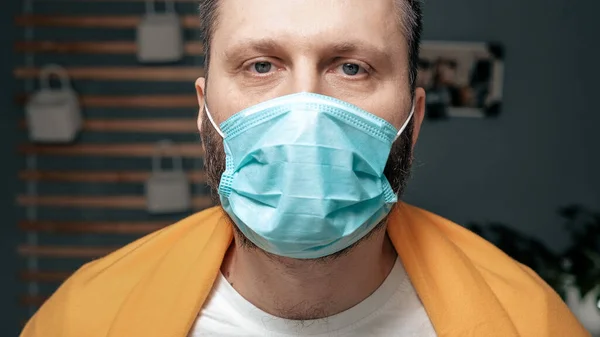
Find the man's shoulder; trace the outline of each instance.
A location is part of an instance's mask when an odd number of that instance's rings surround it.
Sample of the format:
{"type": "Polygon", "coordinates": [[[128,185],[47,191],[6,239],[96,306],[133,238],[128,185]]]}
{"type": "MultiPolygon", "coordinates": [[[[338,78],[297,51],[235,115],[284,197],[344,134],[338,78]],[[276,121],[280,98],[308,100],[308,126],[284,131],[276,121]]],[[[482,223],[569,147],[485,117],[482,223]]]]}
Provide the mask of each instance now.
{"type": "MultiPolygon", "coordinates": [[[[22,336],[41,336],[43,327],[55,327],[55,330],[45,331],[45,336],[74,336],[79,334],[104,336],[110,322],[116,315],[123,303],[135,287],[144,279],[161,272],[161,261],[169,254],[186,254],[182,249],[192,253],[191,249],[195,249],[194,239],[198,245],[202,245],[202,240],[207,240],[217,227],[222,225],[223,215],[221,207],[214,207],[194,214],[166,227],[146,235],[120,248],[105,256],[85,264],[68,278],[43,305],[29,322],[22,336]],[[75,331],[83,326],[86,331],[75,331]]],[[[228,228],[220,231],[226,233],[221,236],[226,237],[228,228]]]]}
{"type": "MultiPolygon", "coordinates": [[[[405,205],[403,212],[415,225],[429,227],[429,229],[421,232],[421,235],[437,235],[451,251],[451,255],[460,261],[444,261],[450,263],[468,265],[472,273],[469,277],[473,277],[484,283],[486,288],[492,291],[496,298],[523,336],[545,335],[539,331],[531,331],[531,328],[542,322],[547,322],[546,328],[552,327],[556,330],[547,335],[560,336],[561,327],[580,327],[564,302],[555,290],[548,285],[535,271],[508,255],[492,243],[465,227],[432,212],[412,205],[405,205]]],[[[565,336],[573,332],[563,331],[565,336]]]]}
{"type": "Polygon", "coordinates": [[[461,255],[488,280],[496,287],[503,285],[511,288],[509,294],[514,295],[524,291],[529,292],[531,288],[524,288],[523,279],[531,280],[535,288],[545,291],[552,291],[542,279],[530,268],[507,254],[491,242],[464,226],[428,210],[407,204],[408,211],[419,221],[421,225],[434,227],[436,232],[449,242],[455,251],[461,255]]]}

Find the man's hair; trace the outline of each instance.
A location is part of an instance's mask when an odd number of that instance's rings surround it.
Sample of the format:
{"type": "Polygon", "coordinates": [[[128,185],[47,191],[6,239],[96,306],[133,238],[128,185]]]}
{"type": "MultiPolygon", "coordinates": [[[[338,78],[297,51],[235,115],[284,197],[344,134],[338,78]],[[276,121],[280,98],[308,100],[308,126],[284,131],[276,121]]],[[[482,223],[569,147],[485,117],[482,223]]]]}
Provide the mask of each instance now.
{"type": "MultiPolygon", "coordinates": [[[[412,97],[414,94],[418,68],[420,43],[422,30],[422,13],[421,0],[392,0],[396,3],[400,17],[399,23],[407,41],[408,48],[409,74],[409,83],[412,97]]],[[[207,76],[210,62],[209,58],[212,39],[214,34],[214,30],[218,22],[218,10],[219,0],[199,0],[200,31],[205,51],[205,76],[207,76]]]]}

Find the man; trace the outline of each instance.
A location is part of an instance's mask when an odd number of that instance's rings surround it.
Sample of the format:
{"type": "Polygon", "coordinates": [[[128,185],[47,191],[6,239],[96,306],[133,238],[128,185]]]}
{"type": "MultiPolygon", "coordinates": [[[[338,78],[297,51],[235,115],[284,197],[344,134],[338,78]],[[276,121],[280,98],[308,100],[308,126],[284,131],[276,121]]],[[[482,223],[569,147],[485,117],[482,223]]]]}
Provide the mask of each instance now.
{"type": "Polygon", "coordinates": [[[28,323],[22,336],[306,336],[557,336],[589,336],[558,297],[539,277],[466,229],[421,209],[397,202],[408,177],[413,150],[424,114],[424,90],[415,86],[422,13],[417,0],[202,0],[200,6],[206,51],[206,78],[196,81],[200,109],[199,127],[206,152],[205,167],[222,207],[212,208],[143,238],[103,258],[87,264],[61,286],[28,323]]]}

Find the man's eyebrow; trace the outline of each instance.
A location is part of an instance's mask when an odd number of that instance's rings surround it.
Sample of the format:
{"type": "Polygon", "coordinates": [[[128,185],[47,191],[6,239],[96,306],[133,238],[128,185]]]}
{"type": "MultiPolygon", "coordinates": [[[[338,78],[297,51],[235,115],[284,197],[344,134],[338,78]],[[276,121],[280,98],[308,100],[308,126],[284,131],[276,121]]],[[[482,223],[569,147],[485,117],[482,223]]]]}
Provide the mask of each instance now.
{"type": "MultiPolygon", "coordinates": [[[[225,61],[238,61],[239,58],[250,53],[265,54],[273,54],[282,51],[283,47],[282,44],[271,38],[261,38],[259,39],[245,39],[233,44],[225,49],[223,54],[225,61]]],[[[329,54],[342,54],[363,53],[377,59],[388,61],[391,57],[389,52],[385,47],[362,41],[344,41],[337,43],[333,43],[323,46],[323,50],[329,54]]]]}
{"type": "Polygon", "coordinates": [[[387,64],[391,63],[393,58],[389,50],[384,47],[386,46],[380,46],[375,44],[362,41],[347,41],[333,44],[328,47],[330,52],[336,54],[344,55],[345,54],[354,54],[365,55],[371,59],[382,64],[387,64]]]}
{"type": "Polygon", "coordinates": [[[342,42],[334,44],[330,47],[332,51],[340,53],[349,53],[364,50],[370,51],[374,51],[385,55],[385,50],[372,44],[361,42],[342,42]]]}
{"type": "Polygon", "coordinates": [[[229,60],[234,60],[238,57],[245,52],[270,53],[281,48],[280,44],[274,40],[269,38],[262,38],[260,39],[245,39],[238,43],[235,43],[231,46],[225,49],[224,54],[224,59],[229,60]]]}

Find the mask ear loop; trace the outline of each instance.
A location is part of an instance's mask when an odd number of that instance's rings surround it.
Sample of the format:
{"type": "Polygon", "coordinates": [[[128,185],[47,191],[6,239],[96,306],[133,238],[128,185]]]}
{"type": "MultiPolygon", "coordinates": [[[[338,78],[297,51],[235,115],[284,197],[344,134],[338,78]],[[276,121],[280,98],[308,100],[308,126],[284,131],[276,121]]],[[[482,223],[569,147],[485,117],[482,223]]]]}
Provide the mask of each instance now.
{"type": "Polygon", "coordinates": [[[225,136],[224,134],[216,124],[213,119],[211,114],[209,111],[207,104],[205,104],[205,110],[208,117],[212,125],[219,135],[223,138],[225,138],[225,136]]]}
{"type": "Polygon", "coordinates": [[[409,123],[414,113],[415,108],[415,104],[413,100],[411,111],[407,119],[396,135],[395,139],[394,137],[394,142],[399,138],[402,133],[409,123]]]}

